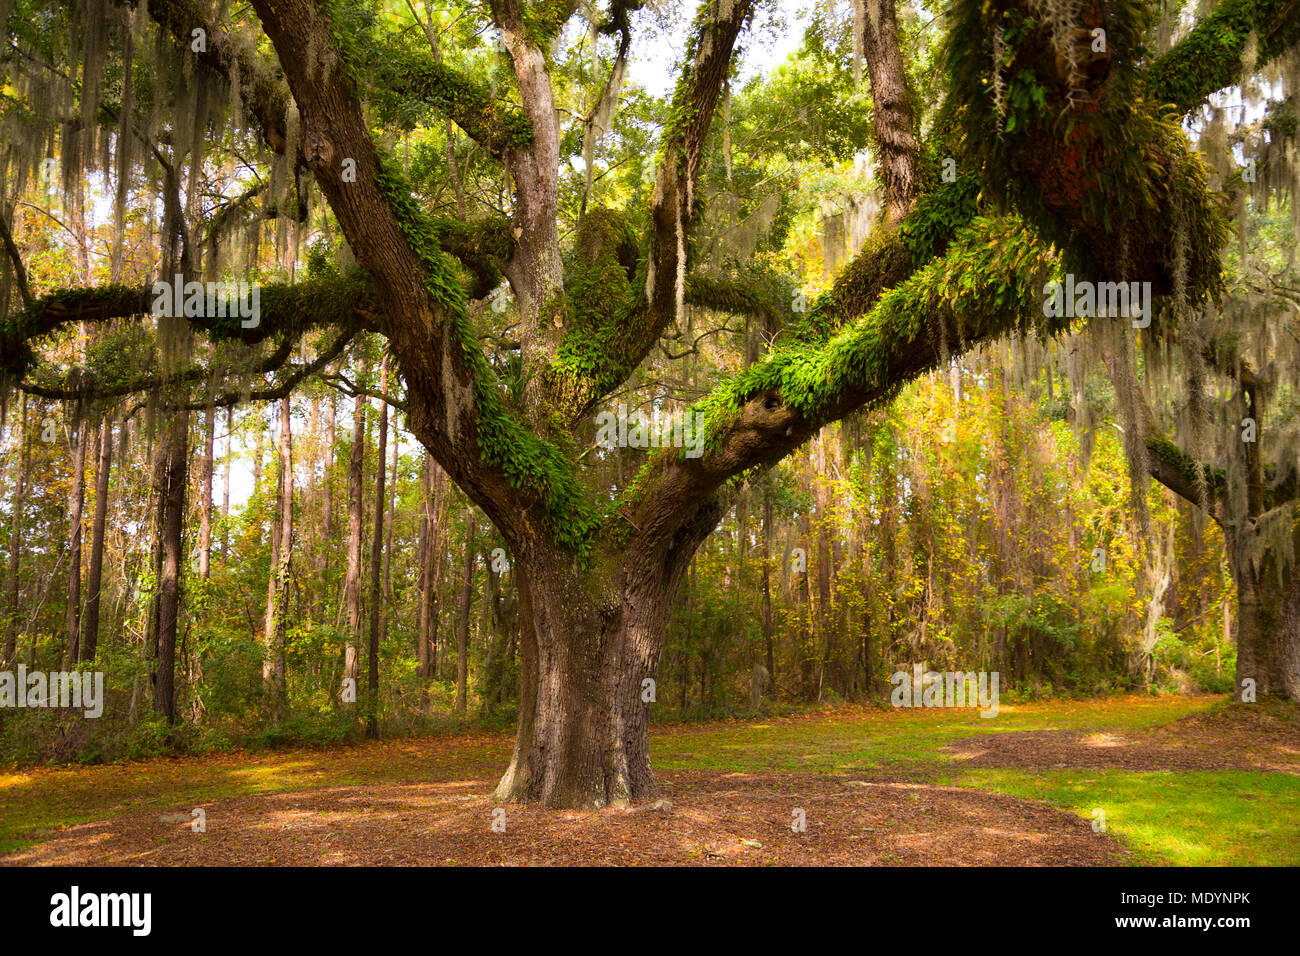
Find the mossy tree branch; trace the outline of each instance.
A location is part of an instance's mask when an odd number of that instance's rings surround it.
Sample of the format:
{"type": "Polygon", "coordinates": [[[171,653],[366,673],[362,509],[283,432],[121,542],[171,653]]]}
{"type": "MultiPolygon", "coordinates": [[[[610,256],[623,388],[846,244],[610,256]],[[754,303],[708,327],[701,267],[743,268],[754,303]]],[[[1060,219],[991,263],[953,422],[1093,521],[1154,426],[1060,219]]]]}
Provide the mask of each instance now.
{"type": "MultiPolygon", "coordinates": [[[[644,265],[626,278],[626,290],[602,309],[570,316],[564,337],[552,353],[546,375],[553,414],[560,423],[573,423],[629,376],[655,346],[665,329],[677,318],[686,296],[689,238],[699,208],[696,181],[706,138],[731,64],[736,42],[755,9],[752,0],[708,0],[699,7],[688,43],[685,69],[677,84],[661,146],[651,204],[651,230],[644,265]]],[[[612,222],[609,211],[589,209],[583,219],[603,251],[622,248],[625,226],[612,222]]],[[[589,271],[622,286],[617,277],[618,264],[607,257],[589,271]]],[[[611,251],[609,256],[627,263],[611,251]]]]}
{"type": "Polygon", "coordinates": [[[515,106],[495,96],[490,89],[428,52],[386,47],[371,60],[377,67],[370,95],[381,105],[393,110],[409,111],[411,101],[425,104],[442,117],[450,120],[497,160],[505,160],[510,150],[527,145],[533,136],[532,124],[515,106]]]}
{"type": "MultiPolygon", "coordinates": [[[[0,323],[0,366],[11,380],[31,394],[60,399],[105,399],[161,388],[205,382],[221,376],[217,369],[196,365],[167,374],[143,374],[107,381],[77,370],[60,385],[31,379],[35,364],[32,342],[73,324],[104,324],[123,319],[138,319],[150,314],[155,300],[152,290],[115,285],[61,290],[39,298],[26,309],[0,323]]],[[[373,292],[363,276],[356,275],[320,278],[301,283],[268,285],[260,289],[259,323],[246,329],[233,306],[226,317],[199,315],[186,320],[215,342],[236,341],[252,347],[273,340],[275,347],[242,371],[269,375],[284,366],[302,337],[319,329],[334,329],[350,338],[359,331],[384,332],[385,321],[373,292]]]]}
{"type": "Polygon", "coordinates": [[[1300,41],[1300,3],[1295,0],[1223,0],[1208,16],[1200,20],[1182,40],[1151,64],[1142,77],[1142,84],[1149,95],[1158,101],[1172,104],[1180,113],[1187,113],[1201,105],[1210,94],[1243,80],[1244,54],[1252,32],[1257,36],[1258,45],[1253,66],[1257,70],[1300,41]]]}

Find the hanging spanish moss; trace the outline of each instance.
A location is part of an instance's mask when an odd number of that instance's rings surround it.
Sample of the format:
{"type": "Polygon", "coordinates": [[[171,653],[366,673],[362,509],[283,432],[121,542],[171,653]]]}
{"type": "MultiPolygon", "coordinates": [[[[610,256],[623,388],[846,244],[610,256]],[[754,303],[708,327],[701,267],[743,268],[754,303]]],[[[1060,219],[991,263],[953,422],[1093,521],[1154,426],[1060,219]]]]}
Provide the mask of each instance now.
{"type": "Polygon", "coordinates": [[[1051,43],[1059,61],[1066,65],[1066,84],[1069,103],[1073,106],[1082,94],[1083,78],[1079,57],[1078,38],[1081,31],[1086,35],[1081,23],[1082,0],[1030,0],[1029,7],[1037,19],[1046,24],[1050,31],[1051,43]]]}
{"type": "Polygon", "coordinates": [[[134,157],[133,144],[136,135],[133,127],[135,110],[135,56],[143,17],[133,7],[121,10],[123,41],[123,78],[122,93],[115,139],[116,151],[114,167],[113,238],[110,269],[113,281],[120,281],[123,265],[127,203],[134,157]]]}

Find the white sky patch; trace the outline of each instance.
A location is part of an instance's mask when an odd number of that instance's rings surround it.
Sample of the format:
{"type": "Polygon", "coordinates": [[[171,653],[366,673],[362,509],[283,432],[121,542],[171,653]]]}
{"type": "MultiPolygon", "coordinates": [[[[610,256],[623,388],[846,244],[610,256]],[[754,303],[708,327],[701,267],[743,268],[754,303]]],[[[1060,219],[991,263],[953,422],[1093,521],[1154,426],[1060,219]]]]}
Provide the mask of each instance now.
{"type": "MultiPolygon", "coordinates": [[[[650,17],[643,14],[633,20],[633,38],[628,67],[628,79],[654,96],[670,96],[675,88],[679,66],[684,59],[688,30],[700,3],[694,2],[681,8],[666,31],[658,28],[650,17]]],[[[769,72],[781,63],[801,45],[807,15],[818,5],[816,0],[778,0],[774,10],[766,7],[757,14],[751,27],[742,34],[738,42],[742,52],[737,86],[754,77],[769,72]]]]}

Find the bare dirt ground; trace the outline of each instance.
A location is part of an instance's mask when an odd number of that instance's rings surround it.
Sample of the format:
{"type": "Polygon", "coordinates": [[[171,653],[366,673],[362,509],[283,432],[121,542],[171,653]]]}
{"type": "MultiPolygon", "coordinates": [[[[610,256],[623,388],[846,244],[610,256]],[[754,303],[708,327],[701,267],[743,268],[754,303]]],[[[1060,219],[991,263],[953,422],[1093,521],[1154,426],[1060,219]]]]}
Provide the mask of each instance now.
{"type": "Polygon", "coordinates": [[[1124,863],[1130,855],[1116,840],[1092,832],[1088,821],[1042,805],[994,793],[903,783],[883,784],[815,774],[727,774],[680,771],[662,781],[666,801],[653,808],[566,811],[504,806],[504,832],[494,832],[490,781],[332,788],[219,800],[206,805],[206,833],[191,832],[189,807],[174,814],[137,814],[70,827],[38,845],[2,858],[1,863],[27,865],[740,865],[923,865],[932,864],[1111,865],[1124,863]],[[802,810],[807,831],[793,831],[797,810],[802,810]]]}
{"type": "Polygon", "coordinates": [[[1281,772],[1300,777],[1300,723],[1274,712],[1236,708],[1227,712],[1190,716],[1159,727],[1119,732],[1037,731],[995,733],[960,740],[942,749],[971,767],[1043,769],[1068,768],[1141,770],[1217,770],[1246,769],[1281,772]]]}

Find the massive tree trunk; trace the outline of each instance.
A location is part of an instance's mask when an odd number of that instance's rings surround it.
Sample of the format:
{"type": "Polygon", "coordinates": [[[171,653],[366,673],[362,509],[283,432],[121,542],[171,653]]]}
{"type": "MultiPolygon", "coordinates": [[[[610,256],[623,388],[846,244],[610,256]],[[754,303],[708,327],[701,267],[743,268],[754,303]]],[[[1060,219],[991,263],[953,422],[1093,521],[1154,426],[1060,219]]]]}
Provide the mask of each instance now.
{"type": "Polygon", "coordinates": [[[106,415],[99,424],[95,474],[95,503],[87,578],[86,608],[83,623],[80,656],[82,661],[93,661],[96,657],[102,598],[102,571],[113,441],[112,428],[112,419],[106,415]]]}
{"type": "Polygon", "coordinates": [[[553,806],[600,806],[652,799],[658,794],[649,756],[649,712],[654,700],[660,661],[669,617],[691,558],[727,509],[722,498],[713,498],[695,507],[672,536],[644,536],[622,551],[605,554],[584,569],[574,556],[527,537],[514,555],[519,591],[520,692],[518,724],[512,762],[495,790],[499,800],[541,802],[553,806]]]}

